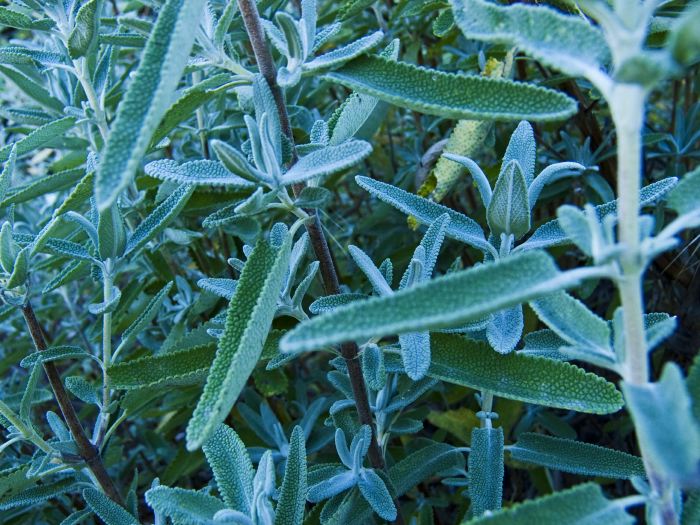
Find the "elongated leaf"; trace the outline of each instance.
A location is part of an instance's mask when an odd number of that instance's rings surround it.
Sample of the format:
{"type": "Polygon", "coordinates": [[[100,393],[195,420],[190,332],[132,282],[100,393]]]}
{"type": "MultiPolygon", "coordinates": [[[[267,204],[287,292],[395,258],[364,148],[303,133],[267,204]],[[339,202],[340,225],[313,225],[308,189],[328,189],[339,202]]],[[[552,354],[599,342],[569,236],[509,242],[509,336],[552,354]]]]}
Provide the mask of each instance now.
{"type": "Polygon", "coordinates": [[[645,472],[643,462],[641,458],[619,451],[592,444],[538,434],[530,433],[524,433],[519,435],[517,443],[509,448],[510,456],[516,460],[576,474],[628,479],[635,476],[644,476],[645,472]]]}
{"type": "Polygon", "coordinates": [[[287,185],[296,184],[315,177],[325,176],[348,168],[356,164],[368,156],[372,150],[371,145],[365,141],[355,140],[350,140],[335,146],[330,146],[314,151],[303,157],[283,175],[282,184],[287,185]]]}
{"type": "Polygon", "coordinates": [[[76,122],[75,117],[67,117],[53,121],[34,130],[25,137],[12,144],[6,146],[0,149],[0,162],[7,161],[13,146],[16,148],[16,155],[19,157],[36,149],[40,148],[62,136],[69,130],[73,128],[76,122]]]}
{"type": "Polygon", "coordinates": [[[169,222],[176,218],[179,213],[184,207],[195,189],[195,185],[182,184],[169,196],[150,213],[142,223],[139,224],[127,241],[124,255],[127,256],[145,246],[148,242],[165,229],[169,222]]]}
{"type": "Polygon", "coordinates": [[[36,364],[51,361],[78,358],[83,358],[89,355],[82,347],[64,345],[60,346],[52,347],[40,352],[33,352],[21,360],[20,365],[24,368],[31,368],[36,364]]]}
{"type": "Polygon", "coordinates": [[[668,206],[680,214],[690,213],[697,210],[700,206],[700,167],[683,176],[678,185],[668,194],[668,206]]]}
{"type": "Polygon", "coordinates": [[[54,97],[47,91],[45,87],[39,84],[34,80],[17,69],[10,67],[0,66],[0,72],[16,85],[19,90],[40,104],[45,108],[55,113],[62,113],[65,105],[59,100],[54,97]]]}
{"type": "Polygon", "coordinates": [[[167,110],[185,66],[197,33],[191,29],[197,25],[204,7],[204,0],[168,0],[162,7],[142,55],[136,72],[120,104],[98,168],[95,184],[95,194],[99,210],[104,210],[112,204],[118,195],[131,181],[158,125],[167,110]]]}
{"type": "Polygon", "coordinates": [[[326,79],[402,107],[424,113],[456,119],[484,119],[507,120],[522,119],[536,121],[561,120],[576,112],[576,104],[566,96],[551,90],[527,84],[492,78],[451,74],[423,68],[377,56],[364,56],[349,62],[339,69],[325,75],[326,79]]]}
{"type": "Polygon", "coordinates": [[[11,186],[14,173],[17,155],[16,154],[16,146],[12,145],[10,152],[0,175],[0,206],[2,206],[6,197],[6,195],[11,186]]]}
{"type": "Polygon", "coordinates": [[[79,168],[62,171],[52,174],[40,177],[27,184],[14,189],[0,202],[0,206],[25,202],[45,194],[60,191],[74,186],[74,184],[84,176],[84,170],[79,168]]]}
{"type": "Polygon", "coordinates": [[[139,333],[143,331],[151,322],[157,314],[165,298],[172,287],[173,283],[172,281],[168,283],[155,295],[133,323],[123,332],[120,346],[126,346],[135,340],[139,333]]]}
{"type": "Polygon", "coordinates": [[[114,502],[101,492],[95,489],[90,488],[83,490],[83,497],[88,505],[97,516],[108,525],[138,525],[138,521],[128,512],[122,507],[114,502]]]}
{"type": "Polygon", "coordinates": [[[212,525],[214,515],[225,507],[222,501],[205,493],[179,488],[173,488],[162,486],[157,486],[147,491],[145,497],[147,503],[160,515],[170,517],[175,523],[185,523],[189,525],[212,525]]]}
{"type": "Polygon", "coordinates": [[[301,525],[303,521],[307,489],[307,477],[306,452],[304,432],[300,426],[295,426],[291,436],[289,454],[286,465],[284,477],[280,493],[280,497],[276,508],[275,525],[301,525]]]}
{"type": "Polygon", "coordinates": [[[256,187],[253,183],[240,177],[229,171],[219,162],[208,160],[199,160],[179,164],[174,160],[165,159],[152,162],[145,166],[145,172],[150,176],[164,180],[169,180],[181,183],[212,186],[229,186],[242,189],[256,187]]]}
{"type": "Polygon", "coordinates": [[[293,352],[309,350],[343,342],[423,330],[454,327],[531,299],[577,284],[581,279],[579,271],[559,272],[551,258],[545,252],[529,252],[462,271],[451,273],[397,292],[388,297],[374,297],[367,300],[342,306],[299,325],[281,340],[281,350],[293,352]]]}
{"type": "Polygon", "coordinates": [[[700,429],[693,417],[691,408],[692,402],[687,390],[679,367],[672,363],[667,363],[658,383],[633,384],[624,382],[622,386],[625,397],[636,428],[641,449],[648,455],[650,463],[662,474],[677,481],[681,486],[698,486],[700,482],[700,429]]]}
{"type": "Polygon", "coordinates": [[[469,496],[471,500],[471,511],[474,516],[479,516],[488,511],[495,511],[501,508],[504,470],[504,457],[503,449],[504,443],[503,428],[476,428],[472,430],[471,439],[471,447],[468,464],[469,480],[469,496]]]}
{"type": "Polygon", "coordinates": [[[540,319],[545,323],[559,336],[571,344],[592,348],[597,351],[605,353],[612,352],[611,345],[611,331],[607,322],[596,315],[581,302],[565,292],[557,292],[531,302],[531,306],[535,311],[540,319]]]}
{"type": "Polygon", "coordinates": [[[526,180],[519,163],[510,162],[499,177],[494,189],[487,211],[488,223],[493,235],[499,240],[501,234],[514,235],[517,240],[530,230],[530,209],[528,201],[528,192],[526,180]]]}
{"type": "Polygon", "coordinates": [[[610,54],[601,31],[591,23],[577,15],[565,15],[545,6],[515,5],[506,7],[482,0],[451,0],[455,22],[467,38],[505,44],[514,46],[544,63],[573,75],[585,75],[598,70],[607,64],[610,54]]]}
{"type": "Polygon", "coordinates": [[[388,184],[359,175],[355,180],[363,188],[378,198],[402,212],[417,219],[421,223],[430,225],[444,214],[448,215],[450,220],[445,229],[445,235],[480,249],[485,252],[495,253],[495,249],[487,242],[482,229],[475,221],[464,215],[451,209],[388,184]]]}
{"type": "Polygon", "coordinates": [[[253,487],[254,469],[245,446],[234,430],[222,423],[204,444],[202,448],[215,478],[219,491],[227,507],[244,513],[249,514],[253,504],[253,487]]]}
{"type": "MultiPolygon", "coordinates": [[[[498,396],[530,403],[591,413],[610,413],[619,410],[623,404],[621,394],[612,383],[569,363],[531,356],[517,352],[504,355],[493,352],[486,343],[474,341],[460,335],[435,333],[431,335],[432,360],[427,375],[432,378],[476,389],[492,391],[498,396]]],[[[397,364],[398,356],[386,355],[387,367],[397,364]]]]}
{"type": "Polygon", "coordinates": [[[588,525],[593,522],[608,525],[630,525],[635,523],[635,519],[624,511],[624,508],[605,498],[599,485],[587,483],[537,499],[518,504],[490,515],[477,518],[464,523],[471,525],[588,525]]]}
{"type": "Polygon", "coordinates": [[[229,306],[224,332],[219,342],[216,355],[211,367],[204,390],[187,428],[187,449],[192,450],[199,448],[219,423],[223,421],[232,407],[258,361],[275,312],[277,299],[287,270],[290,248],[290,240],[286,229],[281,236],[280,228],[274,227],[271,242],[261,238],[247,261],[240,278],[236,292],[229,306]]]}
{"type": "Polygon", "coordinates": [[[73,489],[76,480],[70,478],[65,478],[55,482],[32,487],[15,494],[9,496],[8,498],[0,499],[0,510],[12,509],[18,507],[34,505],[40,503],[46,502],[50,498],[56,497],[73,489]]]}
{"type": "Polygon", "coordinates": [[[380,476],[373,469],[362,469],[357,484],[362,495],[376,513],[385,520],[390,521],[395,521],[397,514],[397,510],[392,500],[392,498],[386,485],[380,476]]]}
{"type": "Polygon", "coordinates": [[[308,72],[335,67],[361,55],[367,52],[379,44],[383,38],[384,34],[379,30],[369,35],[360,38],[349,44],[319,56],[310,61],[303,64],[303,69],[308,72]]]}

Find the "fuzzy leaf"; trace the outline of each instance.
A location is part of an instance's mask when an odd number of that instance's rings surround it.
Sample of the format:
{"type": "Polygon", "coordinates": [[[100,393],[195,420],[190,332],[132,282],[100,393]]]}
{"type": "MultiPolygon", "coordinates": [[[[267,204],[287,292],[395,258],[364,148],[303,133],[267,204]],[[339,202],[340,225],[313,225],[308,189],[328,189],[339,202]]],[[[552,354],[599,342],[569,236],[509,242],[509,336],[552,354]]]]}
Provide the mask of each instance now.
{"type": "Polygon", "coordinates": [[[379,30],[369,35],[360,38],[345,46],[333,50],[317,57],[303,64],[303,70],[306,72],[316,72],[321,69],[325,69],[335,67],[342,64],[367,52],[378,45],[383,38],[384,34],[379,30]]]}
{"type": "Polygon", "coordinates": [[[155,131],[168,108],[189,56],[197,32],[191,29],[196,26],[203,10],[204,0],[168,0],[161,9],[154,25],[134,76],[120,104],[102,155],[95,182],[95,194],[99,210],[104,210],[112,204],[118,195],[132,180],[155,131]]]}
{"type": "Polygon", "coordinates": [[[85,56],[96,39],[98,34],[99,17],[102,4],[101,0],[89,0],[81,6],[76,15],[75,20],[75,25],[70,33],[67,43],[68,50],[71,58],[76,59],[85,56]]]}
{"type": "Polygon", "coordinates": [[[627,479],[637,476],[645,476],[644,466],[641,458],[619,451],[592,444],[532,433],[519,434],[517,443],[509,448],[510,455],[515,460],[543,466],[557,470],[583,475],[627,479]]]}
{"type": "Polygon", "coordinates": [[[225,508],[222,501],[205,493],[187,489],[158,486],[147,491],[145,495],[146,501],[158,514],[169,517],[176,523],[185,523],[189,525],[212,525],[214,514],[225,508]]]}
{"type": "MultiPolygon", "coordinates": [[[[13,494],[6,498],[0,499],[0,510],[5,510],[19,507],[35,505],[41,503],[45,503],[48,499],[53,498],[70,491],[74,488],[75,480],[71,478],[65,478],[55,482],[32,487],[15,494],[13,494]]],[[[130,522],[124,522],[125,524],[130,522]]]]}
{"type": "MultiPolygon", "coordinates": [[[[62,114],[65,105],[59,100],[54,97],[47,91],[45,87],[37,83],[30,77],[26,75],[17,69],[10,67],[0,66],[0,72],[12,82],[21,91],[28,97],[34,100],[45,108],[53,113],[62,114]]],[[[0,152],[0,159],[2,159],[2,155],[0,152]]]]}
{"type": "Polygon", "coordinates": [[[381,200],[402,212],[417,219],[421,223],[430,225],[445,213],[449,216],[450,220],[446,227],[445,234],[452,238],[478,248],[485,252],[494,252],[494,248],[487,242],[482,229],[475,221],[464,215],[451,209],[388,184],[359,175],[355,180],[361,187],[381,200]]]}
{"type": "Polygon", "coordinates": [[[601,30],[579,15],[565,15],[545,6],[534,6],[518,4],[511,6],[502,6],[482,0],[451,0],[455,22],[467,38],[514,46],[546,64],[573,75],[584,76],[605,66],[609,60],[609,51],[601,30]]]}
{"type": "Polygon", "coordinates": [[[326,176],[346,169],[356,164],[368,156],[372,152],[372,147],[368,142],[357,140],[351,140],[335,146],[328,146],[310,153],[299,159],[283,176],[282,185],[298,184],[314,177],[326,176]]]}
{"type": "Polygon", "coordinates": [[[26,184],[18,187],[11,190],[4,199],[0,201],[0,206],[6,206],[10,204],[22,203],[43,195],[71,188],[84,176],[84,170],[79,168],[62,171],[37,178],[26,184]]]}
{"type": "Polygon", "coordinates": [[[138,521],[128,512],[122,507],[114,502],[101,492],[95,489],[89,488],[83,491],[83,497],[90,508],[106,525],[138,525],[138,521]]]}
{"type": "Polygon", "coordinates": [[[274,226],[270,241],[261,238],[246,262],[234,296],[229,307],[224,332],[219,341],[217,352],[211,367],[204,390],[187,428],[187,449],[192,450],[199,448],[215,428],[228,414],[258,361],[274,315],[277,301],[287,269],[290,247],[290,240],[285,228],[282,236],[279,228],[274,226]]]}
{"type": "Polygon", "coordinates": [[[596,523],[604,523],[608,525],[630,525],[635,523],[635,519],[624,511],[624,508],[605,498],[599,485],[591,483],[586,483],[536,499],[517,504],[487,516],[479,517],[464,523],[470,525],[585,525],[589,525],[593,516],[596,523]]]}
{"type": "Polygon", "coordinates": [[[289,332],[281,341],[281,351],[294,352],[305,351],[343,342],[423,330],[456,327],[469,321],[473,321],[495,312],[561,289],[573,286],[581,281],[577,271],[559,272],[551,258],[543,252],[528,252],[495,262],[444,275],[384,297],[373,297],[365,301],[349,304],[302,323],[289,332]]]}
{"type": "Polygon", "coordinates": [[[364,56],[347,63],[337,70],[324,76],[329,80],[396,105],[423,113],[455,119],[487,119],[504,120],[523,119],[535,121],[562,120],[576,112],[576,104],[566,96],[548,89],[502,79],[460,75],[427,69],[377,56],[364,56]]]}
{"type": "Polygon", "coordinates": [[[501,234],[514,235],[517,240],[530,230],[530,209],[528,198],[527,182],[519,163],[515,162],[510,162],[497,180],[487,211],[488,223],[492,233],[498,239],[501,234]]]}
{"type": "Polygon", "coordinates": [[[244,513],[249,514],[253,504],[253,485],[254,469],[245,446],[234,430],[222,423],[204,444],[202,448],[215,478],[219,491],[227,507],[244,513]]]}
{"type": "Polygon", "coordinates": [[[373,469],[361,469],[360,476],[358,482],[358,486],[362,495],[378,515],[385,520],[392,521],[396,519],[397,511],[386,485],[379,475],[373,469]]]}
{"type": "Polygon", "coordinates": [[[502,354],[506,354],[512,352],[516,347],[522,336],[524,325],[523,309],[521,305],[516,306],[502,310],[493,314],[486,327],[486,336],[489,343],[493,349],[502,354]]]}
{"type": "Polygon", "coordinates": [[[21,360],[20,366],[28,369],[32,367],[36,364],[51,361],[78,358],[83,358],[89,356],[89,355],[82,347],[64,345],[62,346],[51,347],[43,351],[32,352],[21,360]]]}
{"type": "Polygon", "coordinates": [[[171,280],[150,300],[148,304],[128,328],[123,332],[120,343],[120,347],[125,346],[133,342],[140,333],[147,328],[150,323],[156,316],[165,298],[168,294],[173,284],[171,280]]]}
{"type": "Polygon", "coordinates": [[[173,220],[181,211],[194,191],[195,186],[186,184],[182,184],[151,212],[138,226],[131,235],[127,241],[124,256],[128,256],[143,247],[153,238],[165,229],[169,222],[173,220]]]}
{"type": "Polygon", "coordinates": [[[231,186],[237,189],[254,188],[255,184],[230,172],[219,162],[208,160],[199,160],[179,164],[174,160],[165,159],[152,162],[146,165],[144,169],[147,175],[163,180],[169,180],[184,184],[215,186],[231,186]]]}
{"type": "Polygon", "coordinates": [[[414,332],[400,335],[399,340],[401,351],[402,362],[407,375],[413,380],[416,381],[424,377],[428,370],[431,358],[430,341],[430,337],[428,332],[414,332]]]}
{"type": "Polygon", "coordinates": [[[504,443],[503,428],[476,428],[472,430],[471,439],[471,448],[468,462],[469,484],[469,496],[471,500],[471,511],[474,516],[479,516],[489,511],[495,511],[501,508],[504,470],[504,458],[503,449],[504,443]]]}
{"type": "MultiPolygon", "coordinates": [[[[591,413],[605,414],[619,410],[623,404],[621,394],[612,383],[569,363],[531,356],[517,352],[503,355],[491,351],[486,344],[453,334],[431,334],[432,358],[428,377],[480,390],[489,390],[498,396],[530,403],[591,413]]],[[[386,356],[387,363],[391,363],[394,356],[386,356]]]]}
{"type": "Polygon", "coordinates": [[[287,460],[283,482],[280,491],[280,497],[276,508],[275,525],[301,525],[303,521],[307,489],[307,472],[305,439],[303,429],[299,426],[295,426],[291,436],[289,454],[287,460]]]}
{"type": "Polygon", "coordinates": [[[67,131],[73,128],[77,120],[73,117],[66,117],[54,121],[37,128],[21,139],[0,149],[0,162],[6,161],[9,157],[12,148],[16,147],[16,156],[20,157],[32,151],[43,147],[55,141],[57,137],[65,135],[67,131]]]}
{"type": "Polygon", "coordinates": [[[682,486],[698,486],[700,482],[700,428],[696,423],[692,414],[692,402],[687,390],[679,366],[667,362],[659,382],[638,385],[624,382],[622,386],[629,410],[635,423],[640,446],[648,455],[650,463],[662,474],[674,480],[682,486]]]}
{"type": "Polygon", "coordinates": [[[675,188],[668,194],[667,206],[674,210],[680,215],[697,211],[700,207],[700,167],[683,176],[681,180],[675,188]]]}

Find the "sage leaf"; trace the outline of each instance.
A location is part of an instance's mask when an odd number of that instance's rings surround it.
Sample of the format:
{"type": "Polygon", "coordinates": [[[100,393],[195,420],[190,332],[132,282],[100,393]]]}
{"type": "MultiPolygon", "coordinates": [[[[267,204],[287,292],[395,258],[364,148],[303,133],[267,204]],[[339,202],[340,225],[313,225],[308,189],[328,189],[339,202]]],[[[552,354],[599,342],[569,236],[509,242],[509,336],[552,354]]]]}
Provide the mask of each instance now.
{"type": "Polygon", "coordinates": [[[307,477],[306,452],[304,432],[300,426],[295,426],[291,436],[289,454],[287,461],[279,499],[276,509],[274,525],[301,525],[303,521],[307,489],[307,477]]]}
{"type": "Polygon", "coordinates": [[[314,151],[302,157],[283,175],[282,184],[289,185],[304,182],[314,177],[326,176],[346,169],[358,163],[368,156],[372,150],[371,145],[365,141],[355,140],[350,140],[338,145],[325,147],[319,150],[314,151]]]}
{"type": "Polygon", "coordinates": [[[92,488],[88,488],[83,491],[83,497],[90,508],[106,525],[138,525],[138,521],[128,512],[122,507],[114,502],[101,492],[92,488]]]}
{"type": "Polygon", "coordinates": [[[519,434],[517,443],[508,448],[512,458],[522,462],[539,465],[558,470],[582,475],[629,479],[636,476],[645,476],[644,464],[641,458],[619,451],[592,444],[572,440],[532,433],[519,434]]]}
{"type": "Polygon", "coordinates": [[[423,113],[455,119],[483,119],[506,120],[521,119],[535,121],[562,120],[576,112],[575,102],[564,95],[542,87],[500,79],[452,74],[420,67],[376,56],[363,56],[347,63],[339,69],[325,75],[326,79],[363,93],[405,108],[423,113]]]}
{"type": "Polygon", "coordinates": [[[474,428],[471,435],[471,444],[468,463],[469,483],[468,493],[471,500],[471,511],[474,516],[479,516],[489,511],[495,511],[501,508],[504,471],[504,437],[502,428],[474,428]]]}
{"type": "Polygon", "coordinates": [[[98,209],[102,211],[111,205],[119,193],[131,182],[155,131],[168,108],[185,66],[197,32],[192,30],[192,24],[196,26],[203,10],[204,0],[167,0],[161,9],[151,33],[134,76],[120,104],[100,161],[95,182],[95,193],[98,209]]]}
{"type": "Polygon", "coordinates": [[[174,522],[195,525],[209,525],[213,523],[214,515],[225,507],[221,500],[205,493],[187,489],[158,486],[147,491],[145,495],[146,502],[155,510],[157,514],[171,518],[174,522]]]}
{"type": "Polygon", "coordinates": [[[81,6],[76,15],[75,20],[75,24],[68,38],[68,50],[71,58],[76,59],[85,56],[97,38],[100,13],[102,6],[102,0],[89,0],[81,6]]]}
{"type": "Polygon", "coordinates": [[[214,430],[217,424],[224,420],[258,361],[275,312],[277,299],[282,288],[289,258],[291,240],[286,230],[276,226],[271,234],[271,240],[260,239],[249,257],[241,275],[235,294],[229,306],[225,327],[201,397],[187,427],[187,449],[192,450],[198,449],[214,430]]]}
{"type": "Polygon", "coordinates": [[[198,160],[180,164],[172,160],[166,159],[152,162],[145,166],[145,171],[147,175],[163,180],[175,181],[181,184],[190,184],[214,186],[231,186],[237,189],[254,188],[255,184],[230,172],[219,162],[208,160],[198,160]]]}

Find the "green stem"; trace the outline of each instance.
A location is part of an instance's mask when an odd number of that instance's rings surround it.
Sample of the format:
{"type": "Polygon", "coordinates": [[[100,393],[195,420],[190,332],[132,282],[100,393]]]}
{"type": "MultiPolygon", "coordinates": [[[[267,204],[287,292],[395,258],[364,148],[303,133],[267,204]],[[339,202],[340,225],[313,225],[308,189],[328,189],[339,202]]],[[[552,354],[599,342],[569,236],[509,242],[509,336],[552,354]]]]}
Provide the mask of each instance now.
{"type": "MultiPolygon", "coordinates": [[[[103,379],[103,395],[100,427],[98,430],[98,437],[97,442],[101,443],[109,423],[110,418],[108,408],[111,401],[111,390],[108,372],[112,359],[112,312],[105,312],[103,316],[102,345],[103,379]]],[[[107,305],[112,299],[113,278],[112,275],[112,262],[110,258],[105,261],[103,272],[103,296],[104,304],[107,305]]]]}
{"type": "MultiPolygon", "coordinates": [[[[26,426],[23,422],[11,408],[2,401],[0,399],[0,414],[6,419],[21,433],[23,437],[31,442],[40,449],[47,454],[53,454],[54,452],[51,446],[30,427],[26,426]]],[[[2,445],[3,448],[12,442],[16,441],[16,439],[7,442],[2,445]]]]}

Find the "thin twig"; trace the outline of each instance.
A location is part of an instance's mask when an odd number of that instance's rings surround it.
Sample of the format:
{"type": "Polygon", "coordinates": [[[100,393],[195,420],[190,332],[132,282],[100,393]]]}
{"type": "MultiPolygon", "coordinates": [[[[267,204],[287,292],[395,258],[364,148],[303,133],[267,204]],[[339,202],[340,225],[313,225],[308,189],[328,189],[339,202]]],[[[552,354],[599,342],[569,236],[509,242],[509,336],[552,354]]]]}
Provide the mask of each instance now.
{"type": "MultiPolygon", "coordinates": [[[[107,471],[97,448],[88,438],[82,426],[63,384],[59,373],[54,362],[50,361],[42,363],[50,384],[65,421],[76,443],[78,453],[93,474],[105,494],[118,504],[123,505],[123,500],[107,471]]],[[[48,347],[42,327],[36,317],[31,305],[28,300],[22,307],[24,318],[37,351],[45,351],[48,347]]]]}

